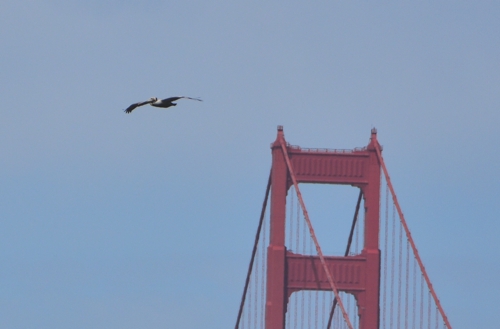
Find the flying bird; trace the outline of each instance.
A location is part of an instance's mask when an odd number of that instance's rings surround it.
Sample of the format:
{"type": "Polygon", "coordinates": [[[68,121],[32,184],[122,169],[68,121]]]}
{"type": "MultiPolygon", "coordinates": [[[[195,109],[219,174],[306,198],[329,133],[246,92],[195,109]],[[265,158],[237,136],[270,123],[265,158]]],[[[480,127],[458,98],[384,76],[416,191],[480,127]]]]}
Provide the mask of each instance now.
{"type": "Polygon", "coordinates": [[[177,104],[173,102],[176,101],[180,99],[189,99],[198,101],[202,101],[202,100],[198,98],[194,98],[183,96],[180,96],[176,97],[172,97],[164,99],[159,99],[155,97],[153,97],[146,101],[142,102],[135,103],[131,105],[126,109],[123,111],[128,114],[132,112],[135,108],[148,104],[155,107],[166,108],[177,105],[177,104]]]}

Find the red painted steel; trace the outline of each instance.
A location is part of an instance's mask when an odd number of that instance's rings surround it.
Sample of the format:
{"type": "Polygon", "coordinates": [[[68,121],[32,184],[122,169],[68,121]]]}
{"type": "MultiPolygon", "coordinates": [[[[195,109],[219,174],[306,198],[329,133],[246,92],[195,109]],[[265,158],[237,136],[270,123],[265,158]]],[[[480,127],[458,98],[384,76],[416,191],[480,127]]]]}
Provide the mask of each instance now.
{"type": "Polygon", "coordinates": [[[282,127],[278,127],[278,135],[276,141],[271,145],[272,153],[272,176],[270,232],[267,265],[267,283],[265,325],[266,329],[285,329],[285,316],[289,297],[293,292],[301,290],[332,290],[331,284],[326,280],[328,273],[321,266],[321,257],[299,255],[287,251],[285,244],[286,195],[289,188],[293,183],[291,173],[286,164],[287,155],[297,183],[344,184],[359,187],[363,193],[365,210],[364,247],[360,255],[343,257],[324,257],[324,262],[332,276],[334,285],[338,285],[338,290],[353,294],[357,300],[360,329],[379,329],[380,256],[379,243],[379,214],[381,165],[376,151],[380,149],[376,136],[376,131],[372,130],[370,142],[366,148],[349,150],[304,149],[286,144],[282,127]]]}
{"type": "MultiPolygon", "coordinates": [[[[318,256],[305,256],[293,253],[288,251],[286,256],[287,258],[287,291],[288,295],[300,290],[323,290],[327,291],[332,290],[326,274],[322,267],[321,262],[318,256]]],[[[326,264],[329,272],[334,280],[335,286],[340,290],[352,293],[360,292],[366,289],[366,281],[364,268],[366,267],[366,259],[361,256],[341,257],[343,256],[330,256],[324,258],[326,264]]]]}
{"type": "Polygon", "coordinates": [[[285,241],[286,196],[288,188],[288,175],[284,155],[281,149],[279,140],[283,135],[282,129],[278,130],[278,138],[272,146],[272,176],[270,228],[270,240],[268,248],[267,267],[267,274],[265,316],[265,321],[266,329],[283,329],[285,325],[286,302],[285,299],[286,294],[285,267],[286,254],[285,241]]]}

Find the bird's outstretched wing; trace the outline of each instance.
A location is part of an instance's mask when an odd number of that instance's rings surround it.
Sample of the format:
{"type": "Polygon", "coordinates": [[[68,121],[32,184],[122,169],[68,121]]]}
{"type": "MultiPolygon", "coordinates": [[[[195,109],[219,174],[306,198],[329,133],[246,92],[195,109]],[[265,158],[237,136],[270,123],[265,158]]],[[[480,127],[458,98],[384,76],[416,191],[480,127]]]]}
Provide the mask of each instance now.
{"type": "Polygon", "coordinates": [[[190,99],[192,100],[203,101],[199,98],[195,98],[184,96],[179,96],[175,97],[172,97],[162,100],[162,102],[173,102],[180,99],[190,99]]]}
{"type": "Polygon", "coordinates": [[[199,101],[203,101],[201,99],[197,97],[197,98],[188,97],[184,96],[180,97],[182,98],[189,99],[199,101]]]}
{"type": "Polygon", "coordinates": [[[126,114],[130,113],[136,108],[144,105],[153,103],[155,101],[151,100],[149,100],[147,101],[135,103],[131,105],[126,109],[124,111],[126,114]]]}

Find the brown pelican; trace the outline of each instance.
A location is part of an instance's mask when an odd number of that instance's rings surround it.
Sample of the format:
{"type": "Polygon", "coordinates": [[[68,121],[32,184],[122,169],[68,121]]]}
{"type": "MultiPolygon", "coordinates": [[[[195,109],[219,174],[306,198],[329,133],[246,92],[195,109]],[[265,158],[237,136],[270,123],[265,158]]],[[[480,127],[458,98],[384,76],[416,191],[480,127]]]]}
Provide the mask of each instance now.
{"type": "Polygon", "coordinates": [[[179,100],[180,99],[189,99],[193,100],[202,101],[202,100],[198,98],[193,98],[184,96],[180,96],[178,97],[172,97],[164,99],[159,99],[155,97],[153,97],[146,101],[142,102],[135,103],[131,105],[126,109],[123,111],[126,113],[131,113],[135,108],[148,104],[155,107],[166,108],[173,106],[176,106],[177,104],[172,102],[179,100]]]}

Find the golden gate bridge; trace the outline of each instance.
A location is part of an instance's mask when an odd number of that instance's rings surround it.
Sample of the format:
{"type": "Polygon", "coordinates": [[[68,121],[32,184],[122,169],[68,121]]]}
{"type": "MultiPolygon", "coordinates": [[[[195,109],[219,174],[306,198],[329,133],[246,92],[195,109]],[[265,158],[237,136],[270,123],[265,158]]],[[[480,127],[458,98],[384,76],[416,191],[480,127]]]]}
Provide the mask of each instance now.
{"type": "Polygon", "coordinates": [[[309,328],[410,329],[433,329],[452,328],[429,278],[401,209],[382,155],[382,148],[378,142],[376,129],[372,129],[368,146],[349,150],[307,149],[286,143],[282,126],[278,126],[277,139],[271,144],[272,156],[272,165],[236,322],[235,329],[300,329],[309,328]],[[351,227],[347,235],[345,252],[340,256],[325,255],[318,240],[300,190],[300,183],[350,185],[359,188],[359,195],[355,204],[351,227]]]}

